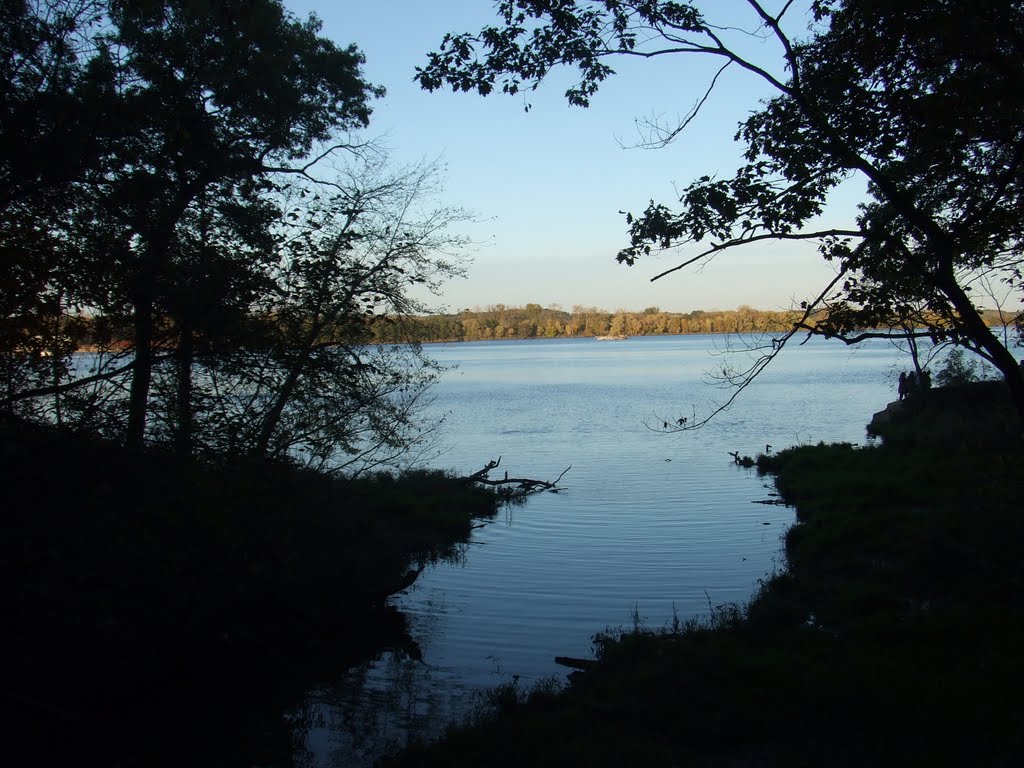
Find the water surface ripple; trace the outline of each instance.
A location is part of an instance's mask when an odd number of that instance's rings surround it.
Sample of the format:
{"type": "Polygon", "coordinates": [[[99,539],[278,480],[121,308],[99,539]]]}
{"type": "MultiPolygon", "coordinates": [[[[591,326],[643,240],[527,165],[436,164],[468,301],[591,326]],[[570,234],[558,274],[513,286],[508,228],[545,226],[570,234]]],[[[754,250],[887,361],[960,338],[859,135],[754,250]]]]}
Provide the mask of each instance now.
{"type": "Polygon", "coordinates": [[[710,606],[747,600],[763,576],[779,564],[780,538],[794,518],[790,509],[756,502],[770,498],[770,483],[731,463],[730,450],[755,455],[769,443],[776,449],[797,443],[843,440],[864,442],[864,423],[892,397],[896,349],[880,342],[852,349],[818,340],[787,350],[732,407],[700,431],[666,436],[645,426],[705,411],[708,399],[728,396],[705,382],[705,372],[721,363],[721,337],[683,335],[600,342],[590,339],[485,342],[432,346],[427,350],[442,364],[458,366],[444,377],[432,409],[445,419],[440,436],[446,450],[431,463],[469,474],[500,455],[511,476],[553,479],[568,465],[564,492],[538,494],[524,506],[510,507],[476,531],[460,562],[428,567],[413,588],[394,601],[410,617],[412,633],[424,654],[421,663],[389,654],[313,691],[302,715],[307,765],[356,765],[405,740],[410,730],[430,735],[471,706],[474,691],[518,678],[528,682],[564,672],[553,663],[555,655],[588,656],[594,632],[631,623],[635,614],[651,626],[667,624],[674,616],[707,615],[710,606]]]}

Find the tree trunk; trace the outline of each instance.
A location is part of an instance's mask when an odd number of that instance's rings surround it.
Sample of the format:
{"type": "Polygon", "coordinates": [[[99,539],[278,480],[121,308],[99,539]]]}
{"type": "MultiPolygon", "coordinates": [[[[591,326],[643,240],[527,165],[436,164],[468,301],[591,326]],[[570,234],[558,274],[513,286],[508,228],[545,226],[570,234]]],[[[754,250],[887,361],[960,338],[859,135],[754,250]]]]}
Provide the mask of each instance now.
{"type": "Polygon", "coordinates": [[[151,385],[154,360],[153,348],[155,337],[154,309],[157,284],[157,265],[162,263],[166,255],[170,232],[164,232],[157,226],[149,236],[144,248],[141,252],[133,299],[135,360],[130,388],[126,444],[132,450],[141,451],[145,446],[145,438],[148,409],[148,398],[151,385]]]}
{"type": "Polygon", "coordinates": [[[1017,430],[1024,436],[1024,373],[1016,360],[1006,347],[1004,347],[989,330],[988,335],[992,337],[992,345],[983,345],[983,349],[993,358],[993,362],[1002,374],[1009,389],[1010,396],[1017,413],[1017,430]]]}
{"type": "Polygon", "coordinates": [[[251,452],[252,456],[262,458],[266,456],[270,441],[276,429],[285,408],[293,393],[304,371],[311,349],[308,345],[299,351],[299,358],[293,362],[289,369],[287,377],[278,390],[273,404],[261,423],[260,430],[251,452]]]}
{"type": "Polygon", "coordinates": [[[964,324],[968,338],[987,354],[992,362],[1003,375],[1010,392],[1011,399],[1017,411],[1018,423],[1018,431],[1024,431],[1024,375],[1018,362],[1006,346],[1001,342],[984,321],[975,308],[969,297],[956,281],[950,270],[948,274],[944,275],[940,286],[949,298],[964,324]]]}
{"type": "Polygon", "coordinates": [[[154,333],[153,310],[153,303],[150,297],[140,292],[134,303],[134,333],[135,357],[130,386],[126,444],[130,449],[140,451],[144,448],[148,398],[152,375],[153,353],[152,346],[154,333]]]}
{"type": "Polygon", "coordinates": [[[193,414],[193,388],[192,371],[194,359],[194,341],[191,323],[186,322],[181,325],[176,353],[177,365],[177,420],[175,436],[175,452],[182,457],[191,457],[193,452],[194,419],[193,414]]]}

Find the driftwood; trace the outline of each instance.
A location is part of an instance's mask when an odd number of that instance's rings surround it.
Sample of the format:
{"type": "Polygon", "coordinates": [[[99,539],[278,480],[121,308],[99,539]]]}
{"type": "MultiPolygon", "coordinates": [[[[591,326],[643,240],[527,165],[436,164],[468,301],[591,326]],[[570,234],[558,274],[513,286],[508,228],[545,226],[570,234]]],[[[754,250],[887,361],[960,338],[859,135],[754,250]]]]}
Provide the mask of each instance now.
{"type": "Polygon", "coordinates": [[[564,656],[556,656],[554,660],[556,664],[577,670],[586,671],[592,669],[598,662],[592,659],[586,659],[564,656]]]}
{"type": "Polygon", "coordinates": [[[732,456],[736,464],[748,468],[755,466],[756,462],[754,459],[749,456],[741,456],[738,451],[733,452],[728,452],[730,456],[732,456]]]}
{"type": "Polygon", "coordinates": [[[528,478],[510,478],[506,470],[503,478],[494,479],[489,476],[491,472],[499,466],[501,459],[500,455],[497,460],[491,460],[483,468],[463,479],[469,483],[475,483],[497,488],[514,496],[524,496],[545,490],[551,492],[556,493],[564,489],[557,485],[571,468],[571,464],[553,481],[547,481],[528,478]]]}

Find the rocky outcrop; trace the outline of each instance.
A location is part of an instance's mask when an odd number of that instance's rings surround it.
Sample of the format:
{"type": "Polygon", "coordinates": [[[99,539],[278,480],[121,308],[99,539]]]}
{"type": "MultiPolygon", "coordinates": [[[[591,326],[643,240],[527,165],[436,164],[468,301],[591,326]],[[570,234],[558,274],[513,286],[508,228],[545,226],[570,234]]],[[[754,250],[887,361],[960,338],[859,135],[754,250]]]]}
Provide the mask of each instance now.
{"type": "Polygon", "coordinates": [[[902,400],[889,403],[882,411],[875,413],[867,427],[868,434],[889,441],[911,442],[921,440],[937,441],[946,440],[984,440],[1012,433],[1016,423],[1016,417],[1006,384],[1002,381],[986,381],[961,385],[937,388],[913,394],[902,400]]]}
{"type": "Polygon", "coordinates": [[[882,410],[875,413],[867,427],[868,434],[879,435],[886,425],[890,424],[899,419],[903,414],[905,410],[905,401],[900,400],[891,402],[882,410]]]}

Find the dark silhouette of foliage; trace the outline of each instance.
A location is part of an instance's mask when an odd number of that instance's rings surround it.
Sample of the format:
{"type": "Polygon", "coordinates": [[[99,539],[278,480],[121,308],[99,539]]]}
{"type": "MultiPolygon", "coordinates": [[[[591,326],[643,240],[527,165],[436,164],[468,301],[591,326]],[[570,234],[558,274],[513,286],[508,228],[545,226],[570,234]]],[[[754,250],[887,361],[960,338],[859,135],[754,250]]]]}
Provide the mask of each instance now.
{"type": "MultiPolygon", "coordinates": [[[[978,309],[982,293],[1021,297],[1022,240],[1019,213],[1024,203],[1024,40],[1024,6],[1017,0],[998,0],[978,5],[925,0],[894,4],[875,0],[814,0],[806,27],[792,3],[747,1],[748,17],[722,21],[686,2],[507,0],[496,5],[501,23],[475,34],[448,35],[417,76],[423,88],[512,93],[535,88],[555,66],[575,67],[580,79],[565,92],[569,103],[586,107],[604,79],[614,74],[608,62],[615,57],[708,57],[722,64],[703,97],[677,125],[654,126],[653,145],[663,146],[678,136],[706,102],[723,70],[741,68],[768,85],[775,95],[740,124],[736,139],[744,146],[744,162],[730,178],[700,177],[681,191],[678,208],[654,202],[641,214],[627,216],[631,244],[617,254],[628,265],[655,252],[695,243],[701,250],[660,277],[724,251],[762,241],[813,241],[838,275],[803,306],[828,309],[828,321],[805,329],[854,343],[868,337],[917,335],[964,346],[992,363],[1008,381],[1020,414],[1024,418],[1024,381],[1006,340],[988,329],[978,309]],[[834,190],[851,176],[865,180],[868,189],[859,213],[847,227],[820,226],[818,220],[834,190]],[[744,39],[753,33],[772,45],[774,60],[757,60],[744,39]]],[[[1020,314],[1012,314],[1006,324],[1020,326],[1020,314]]],[[[782,347],[776,344],[765,354],[766,362],[782,347]]]]}
{"type": "Polygon", "coordinates": [[[396,318],[428,309],[405,294],[414,286],[437,290],[441,280],[458,272],[463,241],[445,231],[465,213],[431,204],[439,183],[435,164],[390,170],[382,151],[352,134],[368,124],[371,100],[384,91],[364,81],[361,52],[321,38],[318,19],[296,20],[278,0],[187,1],[56,0],[4,4],[1,42],[5,72],[0,117],[6,142],[0,155],[0,246],[4,259],[2,348],[4,408],[43,421],[126,440],[129,445],[161,444],[186,457],[287,456],[321,467],[379,455],[392,458],[426,436],[415,422],[436,369],[415,347],[374,349],[369,324],[372,317],[396,318]],[[70,355],[85,345],[92,351],[87,371],[70,355]]]}
{"type": "Polygon", "coordinates": [[[297,709],[312,686],[387,647],[416,652],[403,616],[384,600],[426,563],[457,556],[475,524],[499,510],[498,495],[439,471],[335,479],[272,461],[238,461],[227,467],[209,467],[155,450],[141,454],[114,443],[67,435],[66,431],[1,419],[0,452],[8,498],[34,501],[5,505],[5,534],[0,540],[0,563],[11,577],[0,598],[5,624],[5,653],[0,661],[4,682],[7,761],[19,765],[103,764],[125,753],[147,765],[291,764],[295,722],[280,713],[297,709]],[[57,725],[62,730],[59,740],[46,735],[57,725]]]}
{"type": "MultiPolygon", "coordinates": [[[[360,78],[361,55],[353,48],[341,49],[318,35],[318,21],[300,22],[288,16],[277,0],[196,3],[180,2],[134,3],[113,1],[109,8],[112,31],[100,37],[100,56],[112,76],[110,97],[125,130],[97,187],[98,202],[121,228],[120,249],[125,258],[126,287],[135,327],[135,363],[129,402],[128,437],[137,446],[144,441],[156,313],[179,272],[173,257],[184,218],[196,206],[219,216],[243,244],[265,245],[276,209],[263,193],[272,187],[271,172],[303,172],[307,163],[295,167],[320,143],[337,139],[337,131],[365,125],[369,116],[368,100],[377,92],[360,78]]],[[[187,320],[179,336],[192,333],[187,320]]]]}
{"type": "Polygon", "coordinates": [[[204,346],[228,334],[231,317],[244,313],[254,293],[265,288],[260,271],[273,248],[280,177],[310,177],[317,160],[351,146],[344,132],[367,125],[371,99],[383,91],[363,81],[361,53],[353,46],[341,48],[319,35],[318,20],[297,21],[277,0],[210,2],[161,1],[147,2],[60,0],[53,2],[5,3],[4,64],[2,182],[0,244],[5,258],[5,318],[18,329],[6,334],[4,352],[10,371],[8,397],[34,383],[12,369],[46,354],[59,359],[72,347],[33,329],[33,315],[56,319],[73,307],[132,322],[132,356],[125,425],[129,442],[139,448],[146,439],[153,371],[163,349],[176,348],[178,365],[176,442],[184,453],[192,449],[191,361],[204,346]]]}
{"type": "Polygon", "coordinates": [[[323,469],[363,469],[393,459],[428,438],[431,429],[420,419],[439,369],[422,351],[403,319],[427,308],[409,293],[414,288],[437,292],[443,280],[461,273],[466,240],[448,230],[468,215],[461,209],[435,205],[439,169],[433,162],[393,170],[380,158],[354,161],[328,187],[296,184],[282,203],[287,213],[276,229],[278,240],[266,277],[272,286],[250,304],[251,335],[208,361],[206,368],[224,394],[207,415],[204,430],[216,453],[243,453],[251,456],[300,458],[304,464],[323,469]],[[399,345],[374,345],[373,322],[387,328],[399,345]]]}

